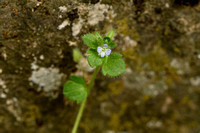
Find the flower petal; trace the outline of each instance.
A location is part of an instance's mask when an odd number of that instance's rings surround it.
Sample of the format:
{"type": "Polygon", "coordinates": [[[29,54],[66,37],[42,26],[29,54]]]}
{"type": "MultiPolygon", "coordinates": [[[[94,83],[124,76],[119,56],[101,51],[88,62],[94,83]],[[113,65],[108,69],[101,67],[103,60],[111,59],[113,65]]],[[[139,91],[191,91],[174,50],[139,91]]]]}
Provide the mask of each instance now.
{"type": "Polygon", "coordinates": [[[103,47],[106,48],[109,46],[106,44],[104,44],[103,47]]]}
{"type": "Polygon", "coordinates": [[[106,51],[106,55],[110,55],[111,53],[111,49],[107,49],[106,51]]]}
{"type": "Polygon", "coordinates": [[[99,45],[99,47],[97,47],[97,51],[99,54],[102,50],[102,49],[99,45]]]}
{"type": "Polygon", "coordinates": [[[101,52],[101,57],[104,57],[105,56],[105,52],[101,52]]]}

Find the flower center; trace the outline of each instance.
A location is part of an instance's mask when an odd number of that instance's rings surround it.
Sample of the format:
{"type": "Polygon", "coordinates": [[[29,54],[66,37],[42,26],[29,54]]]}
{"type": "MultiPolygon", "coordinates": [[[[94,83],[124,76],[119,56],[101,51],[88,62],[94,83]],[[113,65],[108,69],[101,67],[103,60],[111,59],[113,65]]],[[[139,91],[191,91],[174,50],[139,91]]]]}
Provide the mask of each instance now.
{"type": "Polygon", "coordinates": [[[97,51],[101,57],[104,57],[106,54],[106,56],[110,55],[111,51],[111,49],[109,49],[107,44],[104,44],[103,47],[99,47],[101,46],[97,47],[97,51]]]}

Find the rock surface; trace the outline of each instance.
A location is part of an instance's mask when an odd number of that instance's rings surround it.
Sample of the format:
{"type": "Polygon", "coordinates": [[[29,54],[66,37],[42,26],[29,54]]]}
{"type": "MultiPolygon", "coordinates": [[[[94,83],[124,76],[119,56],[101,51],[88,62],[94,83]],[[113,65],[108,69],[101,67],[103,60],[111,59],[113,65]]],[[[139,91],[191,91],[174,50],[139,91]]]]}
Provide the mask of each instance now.
{"type": "Polygon", "coordinates": [[[115,40],[118,46],[115,50],[122,53],[127,66],[126,73],[119,77],[115,78],[104,77],[100,72],[97,78],[97,81],[90,96],[80,125],[79,132],[84,133],[167,133],[171,132],[192,133],[198,133],[200,130],[200,108],[199,104],[200,100],[200,8],[199,0],[114,0],[0,0],[0,133],[66,133],[70,132],[78,110],[78,105],[70,101],[62,95],[62,87],[70,74],[75,73],[86,75],[88,81],[91,76],[91,72],[85,70],[87,65],[84,64],[84,69],[73,61],[72,50],[77,47],[83,54],[88,49],[81,40],[81,36],[87,33],[93,33],[97,31],[104,34],[113,27],[116,31],[115,40]]]}

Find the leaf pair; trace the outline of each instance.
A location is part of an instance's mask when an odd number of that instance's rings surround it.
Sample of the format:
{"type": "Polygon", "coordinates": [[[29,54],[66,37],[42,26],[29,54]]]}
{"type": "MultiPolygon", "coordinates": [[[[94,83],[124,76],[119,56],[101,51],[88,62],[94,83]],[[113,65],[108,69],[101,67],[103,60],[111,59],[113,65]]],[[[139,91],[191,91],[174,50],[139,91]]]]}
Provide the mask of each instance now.
{"type": "Polygon", "coordinates": [[[90,47],[90,48],[91,49],[87,50],[87,54],[89,54],[87,58],[88,62],[88,64],[92,67],[104,65],[102,67],[102,71],[104,75],[108,75],[112,77],[118,76],[124,72],[125,72],[125,64],[123,60],[121,59],[122,55],[118,53],[112,53],[109,55],[102,57],[101,57],[97,51],[97,47],[102,47],[102,45],[107,44],[109,49],[111,49],[115,47],[116,46],[115,42],[113,42],[111,41],[114,35],[114,30],[112,30],[107,33],[106,37],[102,38],[100,34],[98,33],[94,34],[96,35],[91,34],[87,34],[82,37],[83,40],[86,45],[90,47]]]}

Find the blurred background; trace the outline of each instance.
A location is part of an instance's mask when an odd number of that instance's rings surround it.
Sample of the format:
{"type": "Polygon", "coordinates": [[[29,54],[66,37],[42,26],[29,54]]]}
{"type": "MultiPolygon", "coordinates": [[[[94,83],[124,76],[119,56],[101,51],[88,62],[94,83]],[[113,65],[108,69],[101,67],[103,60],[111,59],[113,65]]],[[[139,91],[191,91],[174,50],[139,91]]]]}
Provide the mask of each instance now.
{"type": "Polygon", "coordinates": [[[126,64],[126,72],[122,75],[116,78],[104,77],[100,71],[88,100],[79,128],[79,133],[200,133],[200,5],[199,0],[1,0],[0,3],[0,133],[70,133],[78,111],[79,105],[69,100],[63,96],[62,91],[64,84],[71,74],[83,76],[89,81],[93,70],[88,66],[85,53],[88,48],[81,39],[81,36],[87,33],[92,33],[99,32],[103,35],[111,29],[114,28],[116,33],[114,39],[118,46],[113,51],[122,53],[126,64]],[[79,50],[79,54],[78,58],[73,56],[73,49],[79,50]]]}

